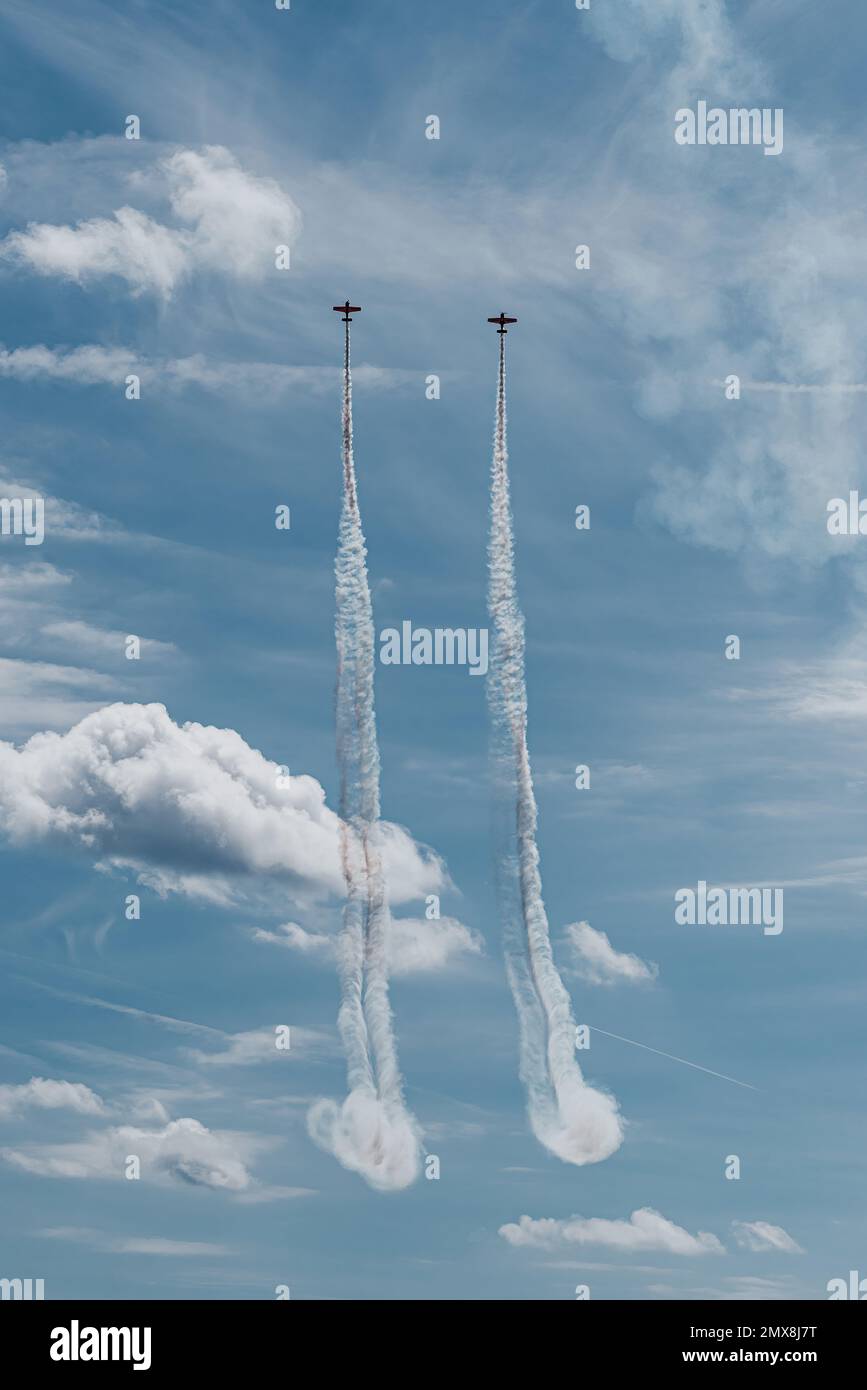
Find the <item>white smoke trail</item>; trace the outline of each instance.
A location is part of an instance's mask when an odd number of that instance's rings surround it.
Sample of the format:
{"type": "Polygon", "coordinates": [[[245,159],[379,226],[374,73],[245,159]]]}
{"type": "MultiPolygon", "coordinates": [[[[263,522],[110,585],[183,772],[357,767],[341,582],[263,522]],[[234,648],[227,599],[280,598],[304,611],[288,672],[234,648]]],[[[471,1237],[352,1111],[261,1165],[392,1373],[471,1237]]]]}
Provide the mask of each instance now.
{"type": "Polygon", "coordinates": [[[349,327],[346,323],[342,425],[344,486],[336,567],[336,638],[338,661],[336,707],[337,741],[341,780],[342,853],[347,895],[339,951],[341,997],[338,1024],[346,1053],[349,1094],[340,1107],[330,1100],[319,1100],[308,1113],[308,1129],[314,1140],[376,1188],[390,1191],[408,1186],[418,1174],[420,1138],[417,1122],[404,1105],[388,990],[387,950],[390,920],[379,842],[380,766],[374,703],[375,636],[354,465],[349,327]]]}
{"type": "Polygon", "coordinates": [[[505,335],[501,334],[491,488],[491,520],[488,550],[488,607],[495,638],[487,685],[492,724],[492,750],[497,838],[498,894],[502,913],[507,971],[519,1020],[521,1076],[527,1091],[528,1114],[533,1131],[542,1144],[565,1161],[580,1165],[602,1160],[618,1149],[624,1134],[616,1100],[586,1083],[574,1054],[575,1028],[570,1001],[553,959],[543,898],[536,838],[537,812],[527,745],[527,701],[524,668],[524,620],[517,599],[506,436],[505,335]]]}

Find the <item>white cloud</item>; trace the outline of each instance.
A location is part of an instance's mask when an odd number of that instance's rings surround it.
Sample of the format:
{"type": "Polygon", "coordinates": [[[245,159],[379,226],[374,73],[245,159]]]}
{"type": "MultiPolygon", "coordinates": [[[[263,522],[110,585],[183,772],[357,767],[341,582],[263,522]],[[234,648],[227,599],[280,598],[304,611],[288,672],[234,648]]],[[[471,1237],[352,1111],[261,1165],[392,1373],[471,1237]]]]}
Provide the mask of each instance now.
{"type": "Polygon", "coordinates": [[[430,972],[449,968],[468,955],[482,954],[483,942],[480,936],[455,918],[444,917],[436,921],[423,918],[394,918],[392,924],[392,932],[389,944],[389,961],[391,973],[396,976],[430,972]]]}
{"type": "MultiPolygon", "coordinates": [[[[0,833],[16,845],[46,842],[72,845],[105,865],[130,868],[154,889],[231,902],[252,880],[289,883],[305,895],[343,894],[338,816],[326,806],[324,791],[314,778],[303,775],[288,776],[234,731],[193,724],[175,725],[162,705],[114,704],[89,715],[65,734],[37,733],[20,748],[0,742],[0,833]]],[[[438,857],[419,848],[401,827],[383,824],[381,847],[393,901],[421,898],[444,884],[444,869],[438,857]]]]}
{"type": "Polygon", "coordinates": [[[781,159],[765,159],[759,149],[679,148],[673,138],[675,110],[701,97],[727,105],[776,108],[780,99],[778,81],[756,61],[750,35],[731,21],[724,0],[624,0],[616,5],[594,6],[586,21],[613,57],[645,68],[638,98],[619,111],[607,158],[582,183],[582,223],[605,247],[594,272],[593,308],[626,334],[645,363],[638,404],[645,415],[702,429],[703,447],[692,461],[660,456],[650,465],[654,488],[650,510],[672,533],[694,544],[746,555],[751,572],[771,560],[821,563],[846,555],[858,541],[827,535],[825,504],[866,479],[859,394],[837,392],[835,385],[864,379],[867,251],[860,226],[857,157],[841,132],[799,126],[795,109],[785,111],[785,149],[781,159]],[[785,382],[796,391],[744,391],[740,401],[726,401],[719,383],[732,373],[746,383],[785,382]]]}
{"type": "Polygon", "coordinates": [[[231,1253],[228,1247],[206,1242],[179,1241],[167,1238],[151,1237],[127,1237],[117,1240],[111,1247],[118,1253],[166,1257],[221,1257],[231,1253]]]}
{"type": "MultiPolygon", "coordinates": [[[[2,657],[0,661],[0,725],[7,731],[29,731],[35,724],[45,727],[66,726],[85,717],[103,704],[105,699],[123,687],[119,679],[86,668],[2,657]]],[[[3,792],[0,790],[0,827],[2,822],[3,792]]],[[[4,745],[0,742],[0,763],[4,745]]]]}
{"type": "Polygon", "coordinates": [[[663,1299],[708,1301],[767,1301],[807,1299],[815,1296],[814,1291],[808,1288],[799,1288],[789,1279],[768,1280],[752,1276],[729,1276],[721,1281],[723,1287],[701,1286],[691,1282],[685,1287],[677,1287],[663,1283],[652,1283],[647,1286],[648,1293],[663,1299]]]}
{"type": "Polygon", "coordinates": [[[684,96],[713,82],[713,92],[731,91],[738,84],[748,90],[762,80],[759,64],[740,47],[727,15],[725,0],[618,0],[617,5],[592,7],[588,20],[610,55],[618,60],[633,61],[647,56],[656,42],[663,54],[677,53],[678,62],[671,75],[669,89],[684,96]]]}
{"type": "Polygon", "coordinates": [[[0,376],[24,382],[41,379],[72,381],[83,385],[106,384],[121,385],[129,373],[138,371],[136,354],[126,348],[85,345],[69,350],[53,349],[41,344],[13,349],[0,348],[0,376]]]}
{"type": "Polygon", "coordinates": [[[103,1114],[104,1104],[100,1097],[82,1083],[33,1077],[29,1082],[19,1085],[0,1085],[0,1117],[6,1117],[27,1109],[68,1109],[80,1114],[93,1115],[103,1114]]]}
{"type": "Polygon", "coordinates": [[[199,150],[179,150],[159,162],[147,177],[134,180],[143,190],[166,198],[179,225],[167,226],[131,205],[120,207],[109,217],[93,217],[72,226],[30,222],[25,231],[11,232],[0,246],[0,254],[45,275],[56,275],[81,283],[112,274],[125,280],[135,295],[150,290],[167,299],[182,280],[201,268],[246,278],[262,278],[274,270],[275,247],[293,243],[300,226],[300,213],[294,202],[273,179],[252,175],[243,170],[229,151],[216,145],[199,150]]]}
{"type": "Polygon", "coordinates": [[[221,1257],[232,1253],[227,1246],[207,1242],[183,1241],[160,1237],[125,1237],[107,1236],[91,1228],[57,1227],[44,1229],[36,1233],[43,1238],[61,1240],[88,1246],[93,1249],[109,1253],[147,1255],[176,1258],[203,1257],[221,1257]]]}
{"type": "Polygon", "coordinates": [[[18,565],[8,564],[0,564],[0,603],[10,593],[27,597],[34,594],[38,596],[46,591],[68,585],[72,579],[71,575],[59,570],[48,562],[32,562],[18,565]]]}
{"type": "Polygon", "coordinates": [[[804,1252],[795,1240],[781,1227],[763,1221],[749,1222],[735,1221],[732,1226],[733,1233],[738,1244],[753,1252],[781,1252],[799,1254],[804,1252]]]}
{"type": "Polygon", "coordinates": [[[243,170],[227,149],[208,145],[202,151],[180,150],[164,161],[161,166],[167,178],[172,209],[182,221],[194,227],[194,258],[226,273],[258,278],[273,270],[275,246],[293,241],[300,229],[301,215],[296,205],[275,180],[251,175],[243,170]]]}
{"type": "Polygon", "coordinates": [[[159,1184],[174,1181],[230,1192],[243,1192],[253,1181],[246,1164],[249,1155],[263,1143],[245,1135],[211,1131],[195,1119],[184,1117],[170,1121],[160,1129],[149,1129],[127,1125],[92,1132],[79,1141],[56,1144],[36,1144],[0,1150],[0,1157],[14,1167],[38,1176],[83,1179],[124,1179],[127,1156],[135,1155],[141,1160],[141,1179],[159,1184]]]}
{"type": "Polygon", "coordinates": [[[25,232],[11,232],[0,246],[0,253],[44,275],[54,275],[81,282],[107,275],[116,275],[126,280],[136,294],[150,288],[166,298],[185,271],[192,244],[191,234],[164,227],[146,214],[127,206],[117,210],[111,218],[96,218],[80,222],[75,226],[30,223],[25,232]]]}
{"type": "Polygon", "coordinates": [[[854,641],[842,649],[838,647],[828,659],[808,664],[777,664],[773,681],[753,688],[732,688],[729,698],[737,702],[758,701],[771,706],[774,713],[793,720],[819,720],[827,726],[844,722],[861,725],[867,712],[867,662],[854,654],[854,647],[863,643],[863,632],[859,625],[854,641]]]}
{"type": "MultiPolygon", "coordinates": [[[[22,381],[55,380],[84,385],[107,385],[120,388],[131,373],[138,376],[144,387],[155,384],[177,391],[191,386],[216,393],[232,392],[249,399],[253,394],[262,405],[293,390],[320,395],[334,390],[341,378],[341,368],[328,366],[290,365],[281,362],[220,360],[196,354],[181,358],[165,359],[141,357],[128,348],[85,345],[70,349],[34,345],[12,349],[0,348],[0,376],[22,381]]],[[[371,389],[389,389],[419,385],[424,373],[402,368],[390,368],[361,363],[353,366],[353,385],[371,389]]]]}
{"type": "Polygon", "coordinates": [[[533,1219],[525,1215],[517,1222],[502,1226],[499,1232],[512,1246],[549,1247],[563,1244],[594,1245],[629,1252],[659,1250],[675,1255],[692,1256],[724,1252],[724,1248],[716,1236],[706,1232],[698,1232],[695,1236],[673,1223],[651,1208],[643,1208],[633,1212],[629,1220],[572,1217],[567,1220],[533,1219]]]}
{"type": "Polygon", "coordinates": [[[293,950],[302,955],[332,960],[336,955],[337,939],[333,936],[323,933],[309,931],[295,923],[284,923],[272,930],[260,928],[253,929],[251,935],[254,940],[264,943],[277,945],[293,950]]]}
{"type": "MultiPolygon", "coordinates": [[[[445,917],[438,920],[428,920],[424,918],[392,918],[388,946],[389,972],[395,976],[429,973],[450,968],[466,956],[482,954],[483,948],[482,938],[455,918],[445,917]]],[[[251,935],[257,941],[284,946],[305,956],[329,959],[336,957],[338,949],[338,937],[324,933],[309,931],[294,923],[286,923],[273,930],[255,928],[251,935]]]]}
{"type": "Polygon", "coordinates": [[[116,522],[96,512],[83,508],[75,502],[48,494],[34,482],[10,477],[0,474],[0,496],[42,498],[45,506],[45,536],[70,541],[96,542],[115,541],[122,538],[129,544],[134,538],[116,522]]]}
{"type": "Polygon", "coordinates": [[[37,683],[41,684],[54,683],[82,690],[103,688],[108,680],[101,673],[84,668],[57,665],[49,663],[0,658],[4,687],[14,685],[19,694],[31,695],[37,683]]]}
{"type": "MultiPolygon", "coordinates": [[[[61,620],[44,625],[41,630],[42,634],[72,648],[90,657],[114,657],[123,659],[128,634],[124,631],[103,629],[81,620],[61,620]]],[[[140,636],[140,649],[142,658],[156,659],[178,654],[174,644],[140,636]]]]}
{"type": "MultiPolygon", "coordinates": [[[[175,152],[129,182],[130,150],[124,138],[68,139],[50,145],[27,141],[10,148],[10,173],[14,178],[17,221],[40,216],[27,230],[14,232],[1,245],[9,256],[44,259],[50,253],[30,233],[41,228],[69,233],[75,242],[80,228],[88,229],[74,252],[70,270],[86,279],[101,273],[100,241],[106,242],[120,261],[117,271],[140,293],[139,283],[168,295],[198,266],[230,272],[233,255],[283,282],[290,277],[274,269],[274,247],[288,243],[306,273],[364,277],[375,264],[378,277],[428,288],[443,284],[444,275],[468,285],[484,282],[567,284],[575,271],[561,231],[574,197],[574,188],[561,173],[559,201],[541,180],[529,197],[516,202],[513,189],[488,177],[452,187],[431,184],[423,173],[408,181],[405,169],[398,178],[391,163],[306,161],[298,147],[292,152],[291,198],[271,179],[252,180],[276,190],[273,200],[246,196],[237,217],[224,211],[234,192],[227,171],[217,168],[224,196],[216,199],[207,174],[188,165],[189,158],[210,168],[216,163],[213,149],[175,152]],[[121,205],[145,218],[144,237],[168,233],[180,264],[168,274],[127,263],[124,232],[115,227],[121,205]],[[80,222],[57,229],[45,220],[55,216],[58,186],[63,186],[63,203],[80,222]],[[200,203],[218,206],[213,216],[188,224],[183,217],[198,216],[200,203]],[[247,216],[262,219],[240,239],[241,225],[247,216]],[[511,235],[504,240],[501,229],[507,219],[511,235]],[[165,201],[171,203],[173,218],[166,216],[165,201]],[[261,241],[259,256],[250,246],[261,241]]],[[[274,161],[286,168],[286,151],[279,142],[273,147],[274,161]]]]}
{"type": "Polygon", "coordinates": [[[228,1065],[245,1066],[273,1060],[282,1061],[301,1055],[306,1059],[333,1053],[337,1050],[335,1038],[321,1030],[290,1026],[290,1048],[278,1048],[276,1044],[277,1035],[274,1028],[251,1030],[227,1036],[223,1047],[220,1051],[208,1052],[192,1049],[189,1056],[199,1064],[224,1066],[228,1065]]]}
{"type": "Polygon", "coordinates": [[[658,968],[655,964],[643,961],[637,955],[616,951],[605,932],[593,928],[585,921],[569,924],[566,929],[567,939],[577,960],[577,973],[588,982],[596,984],[639,983],[652,982],[657,978],[658,968]]]}

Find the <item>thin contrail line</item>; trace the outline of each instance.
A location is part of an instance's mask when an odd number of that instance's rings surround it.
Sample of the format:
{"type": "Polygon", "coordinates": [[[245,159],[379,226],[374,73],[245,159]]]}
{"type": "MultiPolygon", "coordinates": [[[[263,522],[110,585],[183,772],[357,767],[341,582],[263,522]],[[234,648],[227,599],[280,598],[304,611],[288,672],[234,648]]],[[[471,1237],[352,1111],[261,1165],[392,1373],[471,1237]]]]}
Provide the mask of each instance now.
{"type": "Polygon", "coordinates": [[[748,1089],[759,1090],[759,1088],[708,1068],[699,1065],[647,1045],[598,1028],[590,1024],[591,1031],[597,1031],[605,1035],[641,1048],[714,1076],[728,1081],[748,1089]]]}
{"type": "MultiPolygon", "coordinates": [[[[765,381],[740,379],[740,389],[769,393],[794,394],[867,394],[867,383],[849,383],[839,382],[817,383],[797,383],[781,381],[765,381]]],[[[715,379],[708,383],[718,387],[726,386],[725,381],[715,379]]]]}

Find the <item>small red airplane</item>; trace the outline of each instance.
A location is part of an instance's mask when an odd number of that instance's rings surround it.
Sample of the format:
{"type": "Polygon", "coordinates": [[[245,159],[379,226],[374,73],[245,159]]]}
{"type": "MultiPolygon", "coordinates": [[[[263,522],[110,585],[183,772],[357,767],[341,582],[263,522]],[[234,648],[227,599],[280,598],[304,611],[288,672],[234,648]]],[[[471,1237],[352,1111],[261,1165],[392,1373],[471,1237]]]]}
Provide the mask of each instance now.
{"type": "Polygon", "coordinates": [[[503,335],[507,333],[506,324],[513,324],[517,322],[516,318],[506,316],[503,312],[497,317],[487,318],[489,323],[499,324],[498,333],[503,335]]]}
{"type": "Polygon", "coordinates": [[[347,323],[351,322],[351,315],[362,311],[360,306],[352,306],[347,299],[344,304],[333,306],[333,311],[342,313],[344,315],[343,322],[347,323]]]}

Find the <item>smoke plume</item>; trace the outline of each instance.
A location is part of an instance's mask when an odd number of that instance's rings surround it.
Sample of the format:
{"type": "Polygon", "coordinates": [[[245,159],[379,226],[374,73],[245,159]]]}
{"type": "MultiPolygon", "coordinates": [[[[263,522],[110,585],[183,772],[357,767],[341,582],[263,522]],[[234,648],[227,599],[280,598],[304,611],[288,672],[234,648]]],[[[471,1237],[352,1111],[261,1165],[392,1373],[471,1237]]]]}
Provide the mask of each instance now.
{"type": "Polygon", "coordinates": [[[520,1073],[527,1092],[528,1115],[533,1132],[543,1145],[566,1162],[582,1165],[607,1158],[622,1143],[622,1124],[615,1098],[587,1084],[574,1055],[575,1028],[570,1001],[553,959],[543,898],[536,838],[537,811],[527,744],[527,699],[524,669],[524,619],[517,600],[506,432],[505,334],[501,334],[491,486],[488,593],[489,616],[495,637],[487,687],[492,729],[492,769],[494,782],[498,897],[503,924],[507,972],[519,1019],[520,1073]]]}
{"type": "Polygon", "coordinates": [[[307,1120],[310,1136],[349,1169],[360,1173],[370,1185],[383,1191],[404,1188],[416,1178],[419,1168],[420,1132],[416,1120],[405,1107],[388,990],[388,945],[390,918],[381,851],[380,814],[380,764],[374,704],[375,635],[354,464],[349,326],[346,322],[342,421],[343,497],[336,564],[337,748],[341,780],[341,855],[347,895],[338,952],[341,994],[338,1024],[347,1059],[348,1096],[341,1106],[324,1098],[312,1107],[307,1120]]]}

